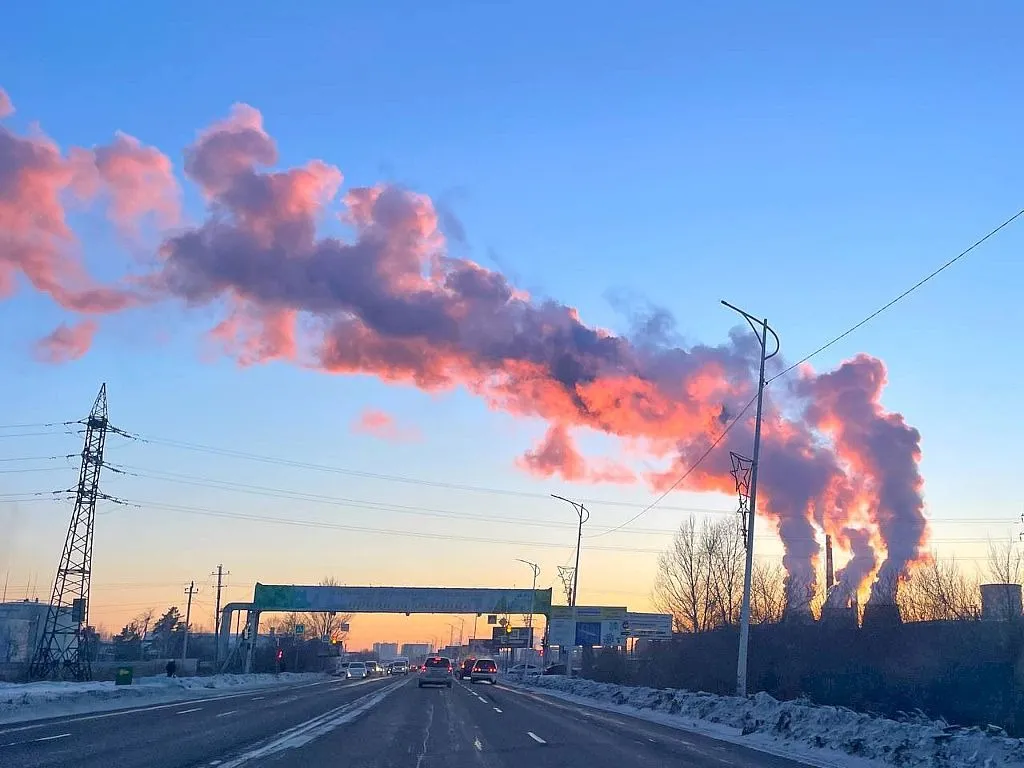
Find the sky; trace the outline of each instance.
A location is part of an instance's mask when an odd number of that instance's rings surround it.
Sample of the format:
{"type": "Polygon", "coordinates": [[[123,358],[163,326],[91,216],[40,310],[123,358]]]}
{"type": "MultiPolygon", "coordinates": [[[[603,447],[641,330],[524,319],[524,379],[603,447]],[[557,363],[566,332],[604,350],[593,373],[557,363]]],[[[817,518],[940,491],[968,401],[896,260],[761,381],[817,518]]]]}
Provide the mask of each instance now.
{"type": "MultiPolygon", "coordinates": [[[[644,510],[685,469],[750,396],[756,345],[721,298],[768,319],[781,338],[780,371],[872,312],[1021,209],[1019,6],[868,2],[840,9],[803,3],[622,4],[306,3],[301,14],[268,2],[142,7],[113,2],[61,8],[59,26],[45,3],[6,11],[1,54],[0,192],[0,569],[8,599],[48,598],[72,507],[50,492],[74,486],[81,435],[58,424],[83,418],[104,381],[113,425],[131,435],[109,437],[103,492],[96,525],[91,621],[113,632],[141,610],[184,604],[184,587],[196,580],[198,622],[212,624],[215,566],[230,570],[224,600],[246,600],[256,582],[529,587],[528,559],[541,565],[540,586],[561,592],[556,571],[574,557],[576,513],[549,493],[587,500],[578,602],[648,610],[658,555],[687,515],[728,520],[736,505],[720,470],[729,449],[749,450],[749,413],[702,470],[627,527],[598,537],[644,510]]],[[[1021,224],[1006,229],[906,299],[770,388],[765,508],[833,501],[840,484],[858,503],[901,482],[909,528],[892,527],[863,511],[877,547],[904,535],[903,568],[931,551],[979,567],[989,538],[1016,537],[1023,510],[1006,474],[1018,442],[1010,409],[1022,368],[1012,344],[1024,316],[1019,300],[1021,224]],[[780,458],[792,450],[829,475],[785,494],[804,477],[780,458]],[[903,452],[890,460],[871,438],[887,425],[903,452]],[[862,407],[844,410],[843,385],[865,395],[862,407]]],[[[356,617],[350,644],[447,638],[457,617],[356,617]]],[[[777,561],[784,553],[772,519],[758,526],[757,557],[777,561]]],[[[813,564],[807,552],[786,562],[795,570],[813,564]]]]}

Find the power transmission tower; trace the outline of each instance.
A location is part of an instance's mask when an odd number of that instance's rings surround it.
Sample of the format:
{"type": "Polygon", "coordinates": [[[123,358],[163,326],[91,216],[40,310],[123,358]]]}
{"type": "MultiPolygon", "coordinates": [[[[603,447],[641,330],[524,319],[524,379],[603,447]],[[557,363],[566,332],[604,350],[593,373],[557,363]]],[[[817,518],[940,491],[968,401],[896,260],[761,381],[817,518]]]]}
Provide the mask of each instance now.
{"type": "Polygon", "coordinates": [[[182,656],[182,662],[186,661],[187,655],[191,607],[193,595],[197,594],[199,591],[195,586],[194,580],[190,582],[190,586],[184,590],[187,597],[187,605],[185,621],[182,656]]]}
{"type": "Polygon", "coordinates": [[[39,645],[30,669],[30,676],[36,679],[56,677],[78,680],[91,679],[91,666],[84,637],[84,629],[88,627],[88,615],[96,502],[100,496],[99,481],[108,424],[106,387],[103,383],[85,424],[85,437],[74,509],[39,645]]]}
{"type": "Polygon", "coordinates": [[[558,576],[562,583],[568,605],[572,605],[573,591],[575,580],[575,568],[566,566],[557,566],[558,576]]]}
{"type": "Polygon", "coordinates": [[[221,617],[220,613],[221,607],[221,598],[223,583],[223,577],[230,574],[230,572],[224,572],[222,564],[219,564],[215,573],[217,577],[214,630],[215,644],[215,661],[219,661],[220,644],[219,640],[220,634],[220,625],[221,617]]]}

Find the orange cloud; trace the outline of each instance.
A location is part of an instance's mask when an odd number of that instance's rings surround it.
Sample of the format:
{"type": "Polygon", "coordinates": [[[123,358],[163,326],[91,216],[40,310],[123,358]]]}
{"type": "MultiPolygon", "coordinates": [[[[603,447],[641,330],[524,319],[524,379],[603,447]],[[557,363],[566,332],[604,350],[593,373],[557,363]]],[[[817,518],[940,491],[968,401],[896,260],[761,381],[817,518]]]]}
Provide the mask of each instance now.
{"type": "Polygon", "coordinates": [[[56,329],[36,343],[35,354],[40,361],[53,364],[58,364],[76,360],[85,355],[90,346],[98,324],[92,320],[87,320],[79,323],[70,325],[62,323],[56,329]]]}
{"type": "Polygon", "coordinates": [[[352,431],[357,434],[367,435],[391,442],[409,442],[419,440],[421,436],[417,429],[400,427],[392,416],[383,411],[375,409],[365,409],[352,424],[352,431]]]}
{"type": "Polygon", "coordinates": [[[635,474],[628,467],[609,460],[588,461],[579,452],[565,425],[557,424],[551,426],[540,443],[533,449],[528,451],[517,460],[517,465],[531,474],[542,477],[551,477],[556,475],[570,482],[608,483],[630,484],[637,481],[635,474]]]}
{"type": "MultiPolygon", "coordinates": [[[[318,159],[286,170],[271,170],[279,154],[258,110],[243,104],[202,132],[185,152],[184,171],[209,204],[206,219],[165,236],[157,269],[137,283],[146,293],[93,283],[72,256],[73,236],[66,224],[60,197],[66,190],[86,195],[107,188],[114,220],[167,212],[171,173],[161,154],[128,137],[116,136],[105,164],[102,149],[70,151],[66,158],[46,136],[17,137],[0,127],[0,183],[0,235],[14,245],[0,256],[0,296],[14,292],[18,274],[65,307],[81,313],[118,311],[161,298],[187,308],[213,308],[222,314],[211,336],[243,366],[274,360],[333,374],[362,375],[432,391],[462,388],[503,413],[540,419],[549,426],[543,441],[518,460],[531,473],[588,482],[634,482],[632,471],[616,462],[584,459],[572,441],[571,429],[593,429],[663,462],[664,469],[641,478],[654,489],[681,488],[733,493],[728,452],[749,453],[753,435],[749,410],[712,451],[723,430],[747,407],[756,387],[757,341],[737,331],[720,344],[683,346],[669,331],[674,323],[664,310],[626,336],[587,324],[577,309],[552,299],[534,298],[511,285],[504,274],[448,252],[434,203],[422,194],[387,183],[352,189],[341,198],[342,211],[332,211],[343,180],[340,170],[318,159]],[[329,215],[340,215],[354,231],[350,239],[320,236],[318,224],[329,215]]],[[[775,520],[783,542],[793,601],[806,601],[805,587],[815,582],[818,532],[830,531],[863,563],[849,572],[855,582],[866,572],[902,573],[921,553],[927,530],[921,513],[920,436],[899,416],[881,407],[884,365],[863,355],[824,375],[803,367],[796,385],[773,387],[766,398],[760,481],[763,513],[775,520]]],[[[352,428],[390,440],[401,432],[385,413],[367,412],[352,428]]]]}

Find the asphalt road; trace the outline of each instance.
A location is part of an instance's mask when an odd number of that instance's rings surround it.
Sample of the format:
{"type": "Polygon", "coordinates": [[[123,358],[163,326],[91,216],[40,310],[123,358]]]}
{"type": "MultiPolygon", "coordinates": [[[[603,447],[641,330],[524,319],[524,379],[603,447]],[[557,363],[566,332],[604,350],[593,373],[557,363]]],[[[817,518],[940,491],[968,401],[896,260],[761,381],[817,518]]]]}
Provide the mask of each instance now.
{"type": "Polygon", "coordinates": [[[417,688],[415,675],[406,678],[349,682],[331,681],[118,712],[69,717],[0,728],[0,764],[5,768],[199,768],[322,768],[329,765],[357,768],[489,768],[555,767],[618,768],[641,766],[765,768],[794,768],[802,764],[715,740],[615,714],[579,707],[504,686],[455,684],[453,688],[417,688]]]}

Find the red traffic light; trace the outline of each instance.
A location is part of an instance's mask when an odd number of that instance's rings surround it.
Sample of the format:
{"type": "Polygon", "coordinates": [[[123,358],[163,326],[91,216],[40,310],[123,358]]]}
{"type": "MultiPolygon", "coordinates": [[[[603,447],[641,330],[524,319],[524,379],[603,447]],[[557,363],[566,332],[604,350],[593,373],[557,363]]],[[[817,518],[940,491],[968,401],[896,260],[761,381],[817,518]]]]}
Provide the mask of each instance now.
{"type": "Polygon", "coordinates": [[[276,658],[279,662],[283,657],[283,651],[282,649],[278,649],[276,653],[276,658]]]}

